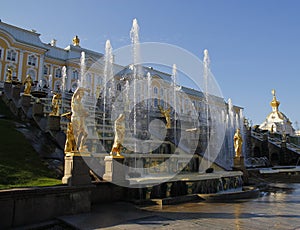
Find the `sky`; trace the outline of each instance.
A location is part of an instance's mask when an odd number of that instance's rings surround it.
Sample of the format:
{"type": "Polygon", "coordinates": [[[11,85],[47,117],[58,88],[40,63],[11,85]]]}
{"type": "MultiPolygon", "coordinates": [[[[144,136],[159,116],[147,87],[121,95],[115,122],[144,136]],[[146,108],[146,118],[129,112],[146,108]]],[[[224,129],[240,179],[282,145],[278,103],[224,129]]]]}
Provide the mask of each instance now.
{"type": "Polygon", "coordinates": [[[233,104],[243,107],[245,116],[251,121],[253,125],[262,123],[271,111],[270,102],[272,98],[271,90],[275,88],[277,98],[281,103],[279,109],[293,122],[294,128],[298,128],[296,123],[300,121],[299,91],[300,87],[300,1],[294,0],[204,0],[150,0],[95,0],[75,1],[63,0],[41,1],[29,0],[25,1],[11,0],[1,0],[0,18],[3,22],[27,29],[34,29],[41,34],[40,39],[45,43],[50,42],[53,38],[57,39],[57,46],[63,48],[71,44],[72,38],[77,34],[81,40],[80,45],[85,48],[104,53],[105,41],[110,38],[113,50],[130,44],[129,32],[134,18],[137,18],[140,28],[140,42],[162,42],[178,46],[203,59],[203,50],[208,49],[210,57],[210,68],[222,91],[225,101],[231,98],[233,104]]]}

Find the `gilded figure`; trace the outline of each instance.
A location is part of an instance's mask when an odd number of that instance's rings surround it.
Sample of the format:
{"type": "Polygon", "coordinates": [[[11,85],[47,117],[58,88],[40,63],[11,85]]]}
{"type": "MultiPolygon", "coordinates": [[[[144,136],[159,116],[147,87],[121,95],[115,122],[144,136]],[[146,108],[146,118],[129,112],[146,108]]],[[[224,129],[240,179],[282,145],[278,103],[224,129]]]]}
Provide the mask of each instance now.
{"type": "Polygon", "coordinates": [[[242,153],[242,145],[243,141],[240,131],[240,129],[238,128],[235,133],[234,136],[234,143],[235,153],[235,157],[241,157],[242,153]]]}
{"type": "Polygon", "coordinates": [[[115,136],[114,139],[114,143],[111,150],[110,155],[112,155],[116,154],[116,157],[122,157],[121,152],[122,145],[124,140],[125,132],[125,121],[124,123],[125,116],[124,114],[120,114],[118,118],[115,120],[114,127],[114,132],[115,136]]]}
{"type": "Polygon", "coordinates": [[[27,75],[24,81],[24,85],[25,87],[24,91],[24,95],[30,95],[31,93],[31,88],[33,81],[30,75],[27,75]]]}
{"type": "Polygon", "coordinates": [[[66,117],[69,121],[67,128],[66,135],[66,139],[64,151],[66,153],[73,152],[77,151],[76,141],[75,140],[73,128],[73,123],[72,125],[71,118],[72,112],[67,112],[69,113],[62,114],[62,117],[66,117]]]}
{"type": "Polygon", "coordinates": [[[61,101],[62,98],[60,93],[54,93],[54,94],[52,98],[52,112],[49,114],[52,116],[59,116],[59,113],[61,101]]]}
{"type": "Polygon", "coordinates": [[[6,81],[7,83],[11,83],[12,81],[12,74],[13,72],[11,67],[8,67],[6,75],[6,81]]]}
{"type": "Polygon", "coordinates": [[[170,106],[169,108],[165,110],[160,106],[158,106],[159,109],[162,115],[165,117],[166,121],[166,128],[169,129],[171,128],[171,116],[170,114],[171,110],[170,106]]]}

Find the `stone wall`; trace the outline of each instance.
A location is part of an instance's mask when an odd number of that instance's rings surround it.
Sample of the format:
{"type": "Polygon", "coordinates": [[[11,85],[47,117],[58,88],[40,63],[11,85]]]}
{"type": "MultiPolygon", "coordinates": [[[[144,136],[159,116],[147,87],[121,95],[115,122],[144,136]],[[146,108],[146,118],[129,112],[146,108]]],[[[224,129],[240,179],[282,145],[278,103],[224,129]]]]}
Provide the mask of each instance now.
{"type": "Polygon", "coordinates": [[[85,212],[89,212],[91,209],[91,186],[81,187],[76,187],[59,186],[55,187],[33,188],[28,188],[5,190],[0,190],[0,229],[4,229],[36,223],[52,219],[59,216],[85,212]]]}

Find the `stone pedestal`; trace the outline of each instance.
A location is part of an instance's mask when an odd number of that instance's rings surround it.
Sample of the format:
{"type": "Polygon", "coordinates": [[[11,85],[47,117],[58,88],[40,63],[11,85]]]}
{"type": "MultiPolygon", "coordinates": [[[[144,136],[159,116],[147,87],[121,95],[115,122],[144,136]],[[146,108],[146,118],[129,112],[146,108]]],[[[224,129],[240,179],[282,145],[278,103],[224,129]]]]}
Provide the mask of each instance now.
{"type": "Polygon", "coordinates": [[[22,106],[27,108],[30,107],[31,103],[31,95],[29,95],[23,94],[21,98],[21,104],[22,106]]]}
{"type": "Polygon", "coordinates": [[[244,157],[242,156],[238,157],[234,157],[234,165],[233,170],[235,171],[239,171],[243,172],[243,177],[242,175],[243,182],[244,184],[248,184],[249,180],[249,176],[248,171],[247,171],[245,166],[244,157]]]}
{"type": "Polygon", "coordinates": [[[60,129],[60,116],[49,115],[48,118],[47,128],[52,131],[59,131],[60,129]]]}
{"type": "Polygon", "coordinates": [[[125,176],[125,165],[123,165],[124,159],[124,157],[120,157],[106,156],[104,160],[105,162],[105,174],[103,175],[103,179],[110,182],[123,183],[126,181],[125,176]]]}
{"type": "Polygon", "coordinates": [[[12,89],[11,91],[12,87],[12,83],[6,82],[4,82],[4,93],[5,93],[7,98],[11,98],[11,93],[12,89]]]}
{"type": "Polygon", "coordinates": [[[242,156],[238,157],[234,157],[234,167],[237,168],[245,168],[244,157],[242,156]]]}
{"type": "Polygon", "coordinates": [[[21,89],[19,85],[14,85],[16,86],[12,87],[11,94],[12,98],[16,101],[18,101],[20,98],[20,93],[21,89]]]}
{"type": "Polygon", "coordinates": [[[37,102],[33,104],[32,112],[34,116],[42,116],[44,114],[43,109],[43,105],[44,104],[40,103],[37,102]]]}
{"type": "Polygon", "coordinates": [[[68,184],[69,186],[86,185],[90,185],[91,183],[91,179],[89,173],[89,169],[81,155],[78,152],[74,153],[76,152],[72,153],[68,153],[65,155],[64,172],[64,176],[62,179],[62,183],[64,184],[68,184]]]}

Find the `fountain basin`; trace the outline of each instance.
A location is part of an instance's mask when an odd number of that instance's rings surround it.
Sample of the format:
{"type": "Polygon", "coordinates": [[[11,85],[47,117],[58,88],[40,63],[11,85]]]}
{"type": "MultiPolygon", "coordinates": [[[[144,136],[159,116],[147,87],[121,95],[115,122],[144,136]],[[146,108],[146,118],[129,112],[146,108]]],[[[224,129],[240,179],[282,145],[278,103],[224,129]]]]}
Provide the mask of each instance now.
{"type": "Polygon", "coordinates": [[[257,188],[250,186],[244,186],[241,191],[226,192],[222,193],[204,194],[198,194],[198,196],[206,201],[215,202],[224,202],[233,201],[250,199],[257,198],[260,196],[260,190],[257,188]]]}

